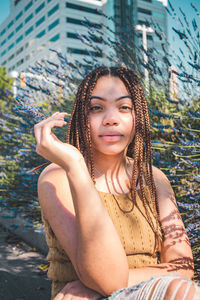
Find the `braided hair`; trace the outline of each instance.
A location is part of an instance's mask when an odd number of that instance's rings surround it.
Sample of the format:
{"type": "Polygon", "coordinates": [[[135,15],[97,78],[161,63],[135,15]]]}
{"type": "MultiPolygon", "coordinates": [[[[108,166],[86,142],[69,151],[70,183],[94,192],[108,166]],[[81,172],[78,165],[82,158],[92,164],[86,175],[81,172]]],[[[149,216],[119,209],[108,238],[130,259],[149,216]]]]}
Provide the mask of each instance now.
{"type": "Polygon", "coordinates": [[[94,167],[92,147],[91,135],[88,117],[90,101],[92,92],[99,78],[108,75],[120,78],[125,85],[131,97],[133,103],[135,114],[135,134],[133,139],[129,145],[127,151],[127,156],[132,157],[134,161],[130,185],[133,204],[135,202],[136,188],[137,182],[139,183],[142,200],[149,223],[157,237],[158,242],[162,239],[160,228],[159,214],[157,196],[152,170],[152,162],[151,139],[149,118],[148,113],[148,109],[142,86],[138,77],[132,70],[124,67],[110,67],[110,68],[102,66],[97,68],[88,74],[79,86],[70,120],[69,122],[67,136],[67,142],[78,148],[83,155],[85,159],[93,181],[95,184],[94,167]],[[150,215],[148,208],[149,204],[144,191],[144,179],[145,177],[145,182],[149,189],[153,205],[153,213],[156,220],[156,224],[154,224],[150,215]]]}

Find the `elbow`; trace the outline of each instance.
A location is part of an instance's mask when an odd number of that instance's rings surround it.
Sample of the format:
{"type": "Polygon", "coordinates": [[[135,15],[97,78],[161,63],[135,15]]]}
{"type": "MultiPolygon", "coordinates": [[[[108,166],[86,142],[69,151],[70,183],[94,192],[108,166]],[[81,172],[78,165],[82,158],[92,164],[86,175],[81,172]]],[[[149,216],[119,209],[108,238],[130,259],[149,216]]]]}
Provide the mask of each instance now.
{"type": "Polygon", "coordinates": [[[108,283],[110,284],[105,284],[101,287],[102,291],[102,295],[106,297],[108,297],[112,294],[118,290],[128,287],[128,278],[126,279],[125,277],[124,279],[120,278],[118,281],[114,280],[111,282],[108,283]]]}
{"type": "Polygon", "coordinates": [[[187,277],[191,280],[195,279],[194,278],[194,270],[188,270],[187,273],[187,277]]]}
{"type": "Polygon", "coordinates": [[[194,269],[190,266],[186,267],[186,265],[184,269],[177,268],[177,272],[180,276],[180,277],[184,278],[188,280],[193,280],[194,278],[194,269]]]}
{"type": "Polygon", "coordinates": [[[128,277],[129,273],[125,271],[119,270],[118,271],[116,275],[116,271],[114,275],[110,271],[108,275],[106,272],[101,274],[100,270],[95,274],[85,269],[84,270],[79,268],[78,273],[79,278],[83,284],[89,288],[94,290],[106,297],[110,296],[111,294],[120,289],[125,288],[128,286],[128,277]]]}

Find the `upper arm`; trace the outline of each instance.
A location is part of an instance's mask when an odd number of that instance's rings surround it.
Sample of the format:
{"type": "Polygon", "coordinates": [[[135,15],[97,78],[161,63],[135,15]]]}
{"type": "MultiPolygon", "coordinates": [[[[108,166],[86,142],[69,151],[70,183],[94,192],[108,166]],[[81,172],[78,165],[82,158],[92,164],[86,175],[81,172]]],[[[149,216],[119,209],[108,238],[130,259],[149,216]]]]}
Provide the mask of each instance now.
{"type": "Polygon", "coordinates": [[[50,164],[47,168],[44,169],[39,178],[38,183],[38,195],[40,203],[43,213],[45,217],[48,221],[59,242],[68,256],[72,262],[77,272],[75,254],[76,253],[77,237],[76,222],[74,208],[70,190],[66,173],[62,168],[54,164],[50,164]]]}
{"type": "Polygon", "coordinates": [[[193,268],[193,260],[191,248],[189,240],[187,235],[185,231],[184,225],[178,209],[174,193],[170,184],[167,178],[162,171],[154,167],[153,168],[153,172],[158,198],[158,204],[160,219],[161,224],[163,233],[163,240],[161,252],[161,262],[172,263],[180,265],[180,268],[189,268],[191,271],[193,268]]]}

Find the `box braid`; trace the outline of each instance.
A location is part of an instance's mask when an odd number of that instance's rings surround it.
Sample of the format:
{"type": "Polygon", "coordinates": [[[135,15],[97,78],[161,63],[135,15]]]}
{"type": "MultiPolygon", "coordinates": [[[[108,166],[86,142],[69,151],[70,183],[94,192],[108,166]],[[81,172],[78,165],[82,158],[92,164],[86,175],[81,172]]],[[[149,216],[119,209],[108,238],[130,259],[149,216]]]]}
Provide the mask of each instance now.
{"type": "Polygon", "coordinates": [[[149,223],[157,237],[159,242],[162,238],[160,228],[158,204],[157,194],[152,172],[152,162],[151,139],[149,118],[148,113],[148,109],[142,86],[136,74],[130,69],[123,67],[110,67],[110,68],[102,66],[89,73],[79,86],[70,120],[69,122],[67,136],[67,142],[78,148],[85,158],[88,167],[90,171],[93,182],[95,183],[94,171],[94,167],[91,136],[88,118],[90,101],[92,92],[99,78],[108,75],[118,77],[122,80],[131,96],[135,113],[135,135],[128,147],[126,154],[134,159],[134,164],[131,179],[131,189],[132,201],[135,202],[136,188],[136,180],[139,184],[143,203],[149,223]],[[144,190],[144,178],[149,189],[153,205],[153,213],[156,218],[156,226],[153,222],[148,209],[147,210],[148,202],[144,190]],[[138,172],[138,181],[137,178],[137,170],[138,172]]]}

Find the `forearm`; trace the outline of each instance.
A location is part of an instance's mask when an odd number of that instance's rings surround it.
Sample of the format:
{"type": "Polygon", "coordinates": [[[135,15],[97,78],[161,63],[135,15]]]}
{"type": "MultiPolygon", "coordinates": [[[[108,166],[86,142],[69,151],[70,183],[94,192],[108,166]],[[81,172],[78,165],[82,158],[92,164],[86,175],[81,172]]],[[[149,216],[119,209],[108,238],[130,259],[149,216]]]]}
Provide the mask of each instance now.
{"type": "Polygon", "coordinates": [[[161,264],[145,267],[133,269],[129,269],[129,275],[128,286],[132,286],[137,284],[143,281],[147,281],[148,280],[152,277],[167,275],[171,273],[175,273],[184,278],[191,279],[192,279],[194,274],[192,266],[188,265],[189,266],[184,265],[184,266],[179,265],[170,263],[161,263],[161,264]]]}
{"type": "Polygon", "coordinates": [[[84,161],[80,159],[79,165],[71,164],[70,169],[66,169],[74,205],[76,215],[77,233],[76,265],[81,281],[87,286],[103,294],[109,295],[109,294],[118,289],[127,286],[128,278],[128,266],[126,256],[117,233],[100,197],[94,186],[84,161]]]}

